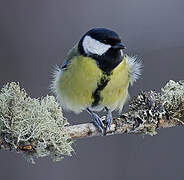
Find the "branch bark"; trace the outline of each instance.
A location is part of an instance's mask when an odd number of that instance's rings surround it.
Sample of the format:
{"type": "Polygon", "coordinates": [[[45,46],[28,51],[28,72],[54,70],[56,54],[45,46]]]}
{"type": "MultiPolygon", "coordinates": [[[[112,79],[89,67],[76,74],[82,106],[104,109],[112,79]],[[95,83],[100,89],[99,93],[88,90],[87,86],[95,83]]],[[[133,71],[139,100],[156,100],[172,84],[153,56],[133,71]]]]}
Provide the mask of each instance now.
{"type": "MultiPolygon", "coordinates": [[[[182,125],[184,125],[184,81],[175,82],[171,80],[167,83],[165,87],[160,90],[162,91],[158,93],[154,91],[146,92],[141,92],[141,94],[134,98],[130,103],[128,112],[122,115],[118,118],[114,118],[114,120],[110,129],[106,134],[107,135],[121,134],[125,133],[132,134],[146,134],[153,135],[157,134],[156,130],[162,128],[167,128],[182,125]]],[[[100,136],[101,134],[95,126],[91,123],[84,123],[86,124],[73,125],[65,128],[67,131],[71,138],[80,138],[96,136],[100,136]]]]}
{"type": "MultiPolygon", "coordinates": [[[[37,99],[32,99],[26,95],[25,91],[20,89],[19,84],[13,83],[6,86],[2,91],[0,95],[0,100],[1,104],[0,109],[0,148],[5,149],[14,150],[17,152],[22,152],[28,160],[32,162],[35,157],[51,156],[52,160],[61,160],[63,155],[70,155],[73,150],[72,146],[72,139],[83,138],[97,136],[103,136],[94,125],[89,123],[67,126],[61,113],[61,110],[54,97],[48,96],[41,100],[37,99]],[[29,113],[26,112],[30,109],[29,113]]],[[[128,111],[117,118],[114,118],[110,130],[104,135],[125,134],[141,134],[156,135],[158,129],[184,125],[184,81],[175,82],[170,80],[160,92],[151,91],[147,92],[142,92],[136,97],[131,100],[128,111]]],[[[101,120],[105,120],[104,116],[101,120]]]]}
{"type": "MultiPolygon", "coordinates": [[[[118,119],[114,119],[114,121],[112,124],[110,129],[105,135],[125,134],[147,134],[154,135],[156,134],[156,130],[155,132],[149,132],[148,130],[153,128],[155,124],[151,123],[146,123],[143,125],[138,126],[140,127],[136,127],[126,122],[125,122],[120,125],[116,122],[118,122],[122,119],[120,118],[116,118],[118,119]]],[[[98,130],[93,124],[94,123],[84,123],[82,124],[74,125],[66,127],[66,129],[69,135],[72,139],[84,138],[96,136],[102,136],[102,135],[98,130]]],[[[183,121],[182,121],[171,119],[170,120],[166,118],[164,119],[159,119],[158,122],[156,129],[164,128],[168,128],[178,126],[184,125],[183,121]]]]}

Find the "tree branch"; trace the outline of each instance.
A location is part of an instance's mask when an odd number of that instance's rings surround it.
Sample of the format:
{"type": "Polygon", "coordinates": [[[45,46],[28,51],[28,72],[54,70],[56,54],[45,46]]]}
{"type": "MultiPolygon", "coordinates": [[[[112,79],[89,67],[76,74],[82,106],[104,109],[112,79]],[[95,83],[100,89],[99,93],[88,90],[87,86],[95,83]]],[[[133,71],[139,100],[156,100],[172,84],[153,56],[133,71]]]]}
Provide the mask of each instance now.
{"type": "MultiPolygon", "coordinates": [[[[150,123],[146,123],[142,125],[139,126],[141,127],[136,127],[126,122],[125,118],[123,123],[121,125],[117,123],[122,119],[120,118],[116,118],[118,119],[114,119],[114,121],[112,124],[110,129],[105,135],[125,134],[146,134],[155,135],[156,133],[154,134],[152,130],[152,132],[148,131],[153,128],[154,124],[150,123]]],[[[84,123],[82,124],[74,125],[66,127],[66,129],[70,137],[73,139],[83,138],[97,136],[102,136],[102,135],[98,130],[93,124],[94,123],[84,123]]],[[[159,119],[158,122],[156,129],[164,128],[168,128],[178,126],[184,125],[184,122],[182,121],[171,119],[170,120],[165,118],[166,119],[159,119]]]]}
{"type": "MultiPolygon", "coordinates": [[[[70,155],[73,150],[71,145],[73,139],[97,136],[101,136],[98,130],[92,123],[88,123],[69,126],[67,120],[63,117],[61,108],[53,96],[48,96],[38,99],[30,98],[25,91],[26,90],[20,88],[19,84],[15,83],[10,83],[2,88],[0,95],[0,148],[12,150],[18,152],[22,152],[32,163],[35,157],[40,157],[49,156],[54,160],[61,160],[64,155],[70,155]]],[[[114,118],[110,130],[104,135],[125,134],[144,134],[153,135],[157,134],[156,129],[165,128],[184,125],[184,81],[175,82],[170,80],[160,92],[151,91],[147,92],[142,92],[136,97],[131,100],[128,111],[117,118],[114,118]]],[[[104,116],[101,120],[105,120],[104,116]]]]}
{"type": "MultiPolygon", "coordinates": [[[[156,130],[162,128],[167,128],[182,125],[184,125],[184,85],[183,80],[177,83],[173,81],[169,81],[169,82],[165,87],[161,89],[161,93],[157,93],[153,91],[147,92],[143,92],[132,100],[130,103],[128,112],[122,115],[118,118],[114,118],[113,123],[110,129],[106,134],[107,135],[121,134],[125,133],[132,134],[146,134],[153,135],[157,134],[156,130]]],[[[87,123],[83,124],[75,125],[66,127],[67,132],[69,133],[70,137],[74,138],[82,138],[86,137],[99,136],[101,135],[96,127],[91,123],[87,123]]],[[[105,119],[105,117],[102,118],[105,119]]]]}

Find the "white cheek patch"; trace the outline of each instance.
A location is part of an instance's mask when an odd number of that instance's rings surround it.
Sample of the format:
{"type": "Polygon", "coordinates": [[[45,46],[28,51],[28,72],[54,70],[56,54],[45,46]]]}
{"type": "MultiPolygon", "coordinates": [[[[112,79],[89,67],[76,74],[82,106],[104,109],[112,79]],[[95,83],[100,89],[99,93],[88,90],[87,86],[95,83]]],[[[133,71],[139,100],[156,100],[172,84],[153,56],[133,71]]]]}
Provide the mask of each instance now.
{"type": "Polygon", "coordinates": [[[89,36],[86,36],[83,41],[83,45],[82,43],[85,53],[89,54],[93,54],[102,55],[107,52],[110,47],[111,49],[111,46],[100,42],[94,39],[89,36]]]}

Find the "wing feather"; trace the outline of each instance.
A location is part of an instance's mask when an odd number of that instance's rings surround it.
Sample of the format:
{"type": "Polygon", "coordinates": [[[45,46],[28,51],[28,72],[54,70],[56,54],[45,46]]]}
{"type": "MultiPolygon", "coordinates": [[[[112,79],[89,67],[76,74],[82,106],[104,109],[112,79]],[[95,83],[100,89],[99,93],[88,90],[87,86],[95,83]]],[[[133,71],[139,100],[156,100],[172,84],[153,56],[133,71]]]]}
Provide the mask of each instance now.
{"type": "Polygon", "coordinates": [[[74,57],[79,55],[78,48],[78,42],[68,53],[63,64],[61,66],[61,70],[66,70],[72,59],[74,57]]]}

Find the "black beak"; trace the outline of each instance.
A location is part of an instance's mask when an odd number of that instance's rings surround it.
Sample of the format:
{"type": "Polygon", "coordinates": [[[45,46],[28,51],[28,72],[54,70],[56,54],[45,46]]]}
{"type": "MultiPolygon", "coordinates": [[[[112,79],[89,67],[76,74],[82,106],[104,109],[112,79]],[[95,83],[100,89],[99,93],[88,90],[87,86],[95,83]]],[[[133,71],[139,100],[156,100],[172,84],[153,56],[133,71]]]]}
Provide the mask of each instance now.
{"type": "Polygon", "coordinates": [[[115,45],[111,48],[118,49],[126,49],[126,47],[121,43],[119,43],[115,45]]]}

